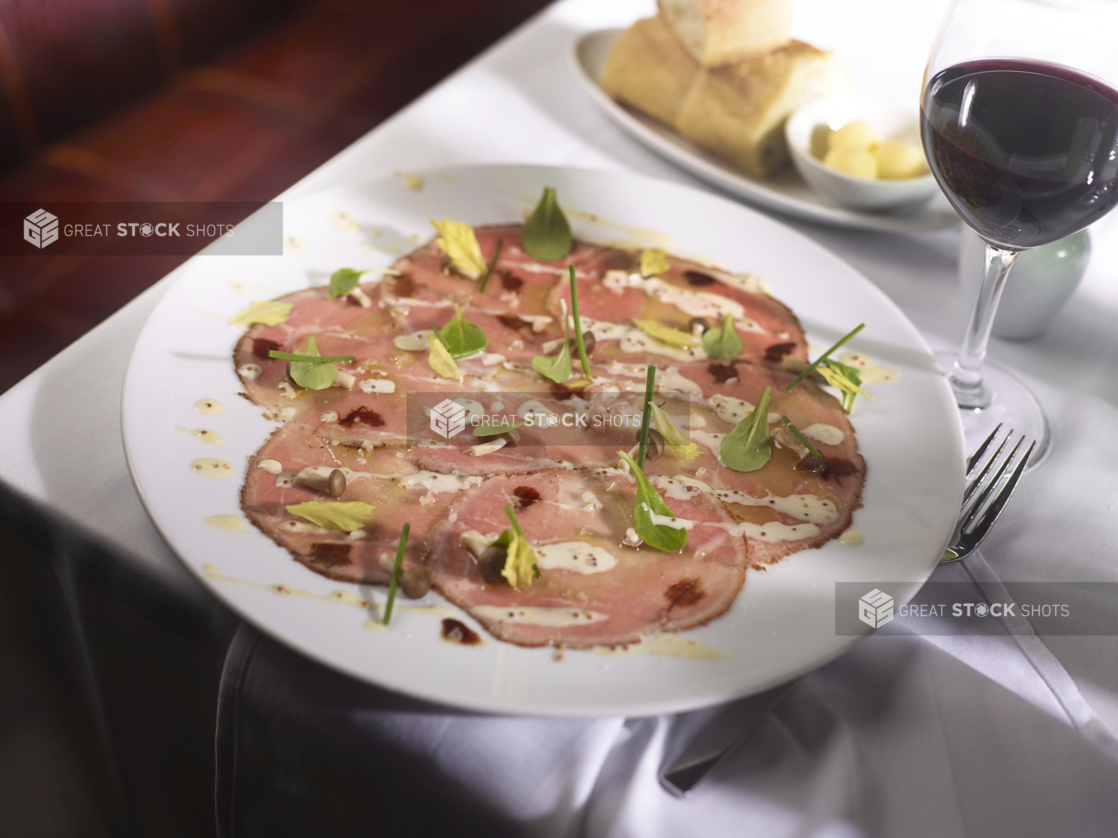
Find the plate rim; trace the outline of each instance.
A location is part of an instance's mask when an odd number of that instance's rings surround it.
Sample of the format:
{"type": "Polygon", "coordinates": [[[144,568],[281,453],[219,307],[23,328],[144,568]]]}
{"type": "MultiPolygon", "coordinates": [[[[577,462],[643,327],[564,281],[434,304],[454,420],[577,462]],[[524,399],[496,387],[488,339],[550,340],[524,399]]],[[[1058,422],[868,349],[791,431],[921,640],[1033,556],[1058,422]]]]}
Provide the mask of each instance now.
{"type": "MultiPolygon", "coordinates": [[[[374,686],[437,705],[481,713],[562,718],[601,718],[615,716],[645,717],[687,711],[715,705],[760,692],[816,669],[845,653],[869,634],[842,637],[828,653],[802,665],[754,682],[747,691],[732,688],[700,697],[663,698],[639,707],[627,703],[623,709],[611,703],[581,704],[576,707],[557,705],[527,709],[516,698],[486,696],[478,697],[458,695],[451,697],[398,683],[378,680],[371,673],[320,655],[311,643],[263,624],[179,552],[144,490],[138,472],[129,415],[130,393],[139,384],[133,375],[141,347],[152,325],[156,311],[168,304],[168,298],[180,284],[188,282],[193,271],[188,268],[169,285],[140,330],[130,353],[122,386],[120,408],[122,441],[131,479],[147,515],[177,559],[214,596],[255,629],[320,664],[374,686]]],[[[905,324],[929,358],[932,354],[926,340],[905,313],[886,293],[840,256],[802,232],[757,210],[692,185],[666,180],[635,172],[604,171],[579,167],[524,164],[460,164],[427,169],[416,173],[426,177],[468,172],[524,170],[547,172],[568,172],[600,178],[641,181],[654,187],[688,191],[703,200],[724,201],[763,224],[776,226],[832,261],[840,263],[905,324]]],[[[299,198],[294,204],[393,181],[396,176],[387,176],[323,190],[299,198]]],[[[905,603],[915,596],[937,566],[931,562],[916,578],[903,579],[904,593],[900,601],[905,603]]],[[[957,447],[962,451],[961,421],[956,429],[957,447]]]]}

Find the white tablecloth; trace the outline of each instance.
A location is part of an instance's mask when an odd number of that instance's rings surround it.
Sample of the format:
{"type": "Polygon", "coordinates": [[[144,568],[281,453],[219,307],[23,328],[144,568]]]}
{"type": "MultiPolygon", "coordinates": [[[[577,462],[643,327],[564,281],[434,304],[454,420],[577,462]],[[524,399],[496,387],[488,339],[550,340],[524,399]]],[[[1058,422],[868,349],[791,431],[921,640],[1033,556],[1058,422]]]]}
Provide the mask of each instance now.
{"type": "MultiPolygon", "coordinates": [[[[567,721],[485,717],[419,704],[326,672],[243,626],[225,659],[218,718],[217,813],[222,834],[281,834],[385,823],[408,835],[433,826],[458,834],[619,835],[1114,835],[1118,821],[1118,637],[1030,637],[1027,621],[1017,619],[1003,636],[916,636],[902,618],[805,679],[751,741],[688,800],[672,799],[656,783],[657,770],[700,727],[718,716],[729,730],[742,707],[680,717],[567,721]],[[396,813],[391,817],[342,791],[327,805],[329,777],[335,789],[363,790],[396,813]]],[[[1052,423],[1055,447],[1044,466],[1026,477],[980,557],[935,573],[992,594],[1001,580],[1118,582],[1118,434],[1118,219],[1118,213],[1095,226],[1092,266],[1076,294],[1042,338],[1020,344],[992,341],[990,356],[1015,369],[1041,397],[1052,423]]],[[[201,613],[216,606],[187,575],[151,525],[132,487],[120,443],[119,402],[123,372],[135,336],[173,274],[0,398],[0,516],[62,559],[93,555],[98,566],[146,580],[147,590],[201,613]]],[[[626,24],[653,11],[648,0],[562,0],[278,199],[392,173],[454,164],[525,162],[634,172],[701,185],[622,134],[575,85],[567,54],[581,32],[626,24]]],[[[839,48],[861,90],[916,103],[923,65],[945,4],[940,0],[903,9],[882,0],[854,0],[839,7],[824,0],[798,0],[796,34],[820,46],[839,48]]],[[[960,297],[955,266],[958,232],[904,236],[833,229],[787,220],[855,266],[897,302],[935,348],[955,345],[969,307],[960,297]]],[[[1095,606],[1111,616],[1118,602],[1106,599],[1095,606]]]]}

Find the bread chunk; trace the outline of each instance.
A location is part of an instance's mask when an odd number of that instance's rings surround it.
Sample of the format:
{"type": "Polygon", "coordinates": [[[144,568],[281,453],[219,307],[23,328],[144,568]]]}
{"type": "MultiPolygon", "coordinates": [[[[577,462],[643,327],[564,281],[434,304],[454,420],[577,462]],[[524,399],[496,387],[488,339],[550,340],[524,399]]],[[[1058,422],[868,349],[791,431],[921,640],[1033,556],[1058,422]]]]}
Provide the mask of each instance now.
{"type": "Polygon", "coordinates": [[[619,36],[606,62],[601,80],[602,88],[611,96],[668,125],[674,125],[678,112],[700,69],[697,63],[658,16],[637,21],[619,36]]]}
{"type": "Polygon", "coordinates": [[[660,15],[679,39],[702,66],[711,67],[735,61],[749,55],[774,48],[788,41],[793,16],[791,0],[658,0],[660,15]]]}
{"type": "Polygon", "coordinates": [[[792,111],[807,101],[831,94],[847,92],[850,88],[850,73],[836,56],[799,41],[790,41],[782,47],[730,65],[703,71],[692,85],[676,119],[676,129],[696,145],[757,177],[768,177],[788,163],[788,153],[783,134],[784,123],[792,111]]]}

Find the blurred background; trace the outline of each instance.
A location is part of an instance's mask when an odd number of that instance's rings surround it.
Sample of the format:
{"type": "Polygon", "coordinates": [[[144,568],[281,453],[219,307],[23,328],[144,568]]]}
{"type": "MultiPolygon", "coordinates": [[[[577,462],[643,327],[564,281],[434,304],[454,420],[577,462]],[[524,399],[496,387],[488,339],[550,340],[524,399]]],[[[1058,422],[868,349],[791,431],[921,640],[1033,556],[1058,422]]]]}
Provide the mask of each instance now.
{"type": "MultiPolygon", "coordinates": [[[[544,0],[0,0],[0,201],[127,201],[268,202],[547,5],[544,0]]],[[[36,548],[0,531],[0,838],[112,835],[108,788],[76,672],[82,666],[64,655],[67,617],[49,597],[34,601],[27,592],[51,590],[49,563],[36,548]]],[[[0,392],[5,391],[181,263],[184,256],[130,256],[114,253],[111,242],[100,256],[0,256],[0,392]]],[[[158,757],[167,773],[149,778],[148,802],[137,811],[136,834],[193,836],[213,834],[213,765],[178,765],[175,753],[158,757]]],[[[214,719],[188,716],[190,707],[214,706],[215,696],[181,696],[181,706],[152,707],[142,688],[118,700],[135,721],[136,740],[119,746],[143,752],[144,717],[178,720],[183,740],[213,736],[214,719]]],[[[152,642],[150,623],[116,626],[104,645],[123,662],[152,642]]],[[[212,658],[186,641],[174,669],[212,658]]],[[[203,691],[215,689],[219,673],[206,670],[189,679],[203,691]]]]}
{"type": "MultiPolygon", "coordinates": [[[[543,0],[23,0],[0,0],[0,201],[119,201],[268,202],[546,5],[543,0]]],[[[0,392],[4,391],[185,260],[184,256],[131,256],[116,254],[110,240],[100,256],[0,256],[0,392]]]]}

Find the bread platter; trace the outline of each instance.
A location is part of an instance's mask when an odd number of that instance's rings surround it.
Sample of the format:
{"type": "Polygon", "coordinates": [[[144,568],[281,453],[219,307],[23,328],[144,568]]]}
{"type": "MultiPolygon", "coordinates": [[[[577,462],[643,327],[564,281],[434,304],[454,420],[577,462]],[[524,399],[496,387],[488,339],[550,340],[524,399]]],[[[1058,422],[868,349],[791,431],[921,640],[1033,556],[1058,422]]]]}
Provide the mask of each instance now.
{"type": "Polygon", "coordinates": [[[573,73],[584,90],[607,117],[632,138],[676,165],[721,190],[761,208],[804,220],[841,228],[899,233],[918,233],[948,229],[958,225],[958,217],[939,194],[918,208],[907,212],[874,213],[849,210],[813,191],[790,166],[765,179],[752,176],[701,149],[668,126],[618,102],[603,89],[601,79],[607,59],[623,30],[605,29],[583,34],[574,42],[570,56],[573,73]]]}

